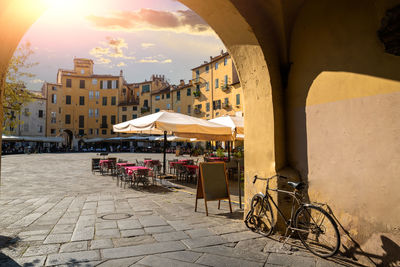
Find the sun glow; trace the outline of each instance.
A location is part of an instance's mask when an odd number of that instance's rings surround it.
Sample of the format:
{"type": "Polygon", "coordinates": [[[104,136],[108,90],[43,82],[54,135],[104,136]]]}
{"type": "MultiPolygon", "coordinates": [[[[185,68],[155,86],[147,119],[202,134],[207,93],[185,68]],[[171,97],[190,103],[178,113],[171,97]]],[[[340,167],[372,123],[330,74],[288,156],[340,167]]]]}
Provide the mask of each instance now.
{"type": "Polygon", "coordinates": [[[102,1],[82,0],[44,0],[48,8],[48,12],[51,12],[64,15],[74,15],[72,16],[81,15],[86,15],[92,12],[102,1]]]}

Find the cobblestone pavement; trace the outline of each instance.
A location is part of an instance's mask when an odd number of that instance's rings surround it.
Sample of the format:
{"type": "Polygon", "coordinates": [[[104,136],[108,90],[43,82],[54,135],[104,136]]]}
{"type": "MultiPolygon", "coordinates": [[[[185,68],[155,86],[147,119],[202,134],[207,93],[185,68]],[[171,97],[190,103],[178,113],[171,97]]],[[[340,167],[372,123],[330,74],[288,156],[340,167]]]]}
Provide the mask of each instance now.
{"type": "MultiPolygon", "coordinates": [[[[72,154],[10,155],[2,157],[2,185],[0,189],[0,266],[194,266],[333,266],[350,265],[345,260],[338,258],[327,260],[316,257],[292,243],[294,249],[281,248],[281,244],[273,239],[262,237],[246,229],[242,219],[243,213],[234,205],[234,213],[230,215],[227,203],[221,204],[221,210],[217,209],[216,203],[210,202],[209,206],[210,216],[206,218],[202,201],[198,213],[194,213],[194,196],[183,192],[170,190],[157,186],[139,190],[117,186],[115,181],[109,176],[93,175],[90,170],[90,159],[95,153],[72,154]]],[[[127,159],[149,157],[162,159],[160,154],[115,154],[115,156],[127,159]]]]}

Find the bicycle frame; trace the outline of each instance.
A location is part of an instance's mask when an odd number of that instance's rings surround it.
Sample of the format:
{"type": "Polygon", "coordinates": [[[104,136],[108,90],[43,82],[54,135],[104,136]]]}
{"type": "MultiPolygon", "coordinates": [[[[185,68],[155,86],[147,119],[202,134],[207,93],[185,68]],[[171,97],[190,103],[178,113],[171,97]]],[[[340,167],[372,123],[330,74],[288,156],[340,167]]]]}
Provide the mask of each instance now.
{"type": "Polygon", "coordinates": [[[291,191],[281,190],[282,189],[269,188],[269,180],[275,178],[273,177],[267,179],[267,183],[265,193],[263,198],[267,201],[271,200],[272,203],[275,207],[278,212],[278,213],[284,220],[287,228],[294,229],[295,229],[292,224],[294,218],[293,218],[295,214],[295,206],[296,202],[299,206],[303,205],[299,199],[298,199],[296,194],[296,190],[292,192],[291,191]],[[289,195],[292,197],[292,201],[291,214],[289,219],[287,218],[274,200],[272,196],[269,192],[270,191],[271,191],[279,193],[284,193],[289,195]]]}

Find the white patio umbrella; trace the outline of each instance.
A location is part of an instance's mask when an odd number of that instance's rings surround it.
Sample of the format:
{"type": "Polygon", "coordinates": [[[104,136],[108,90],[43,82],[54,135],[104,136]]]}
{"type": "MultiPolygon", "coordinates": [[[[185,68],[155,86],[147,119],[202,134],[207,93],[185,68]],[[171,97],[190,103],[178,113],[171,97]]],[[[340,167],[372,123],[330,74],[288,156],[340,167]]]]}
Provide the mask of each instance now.
{"type": "MultiPolygon", "coordinates": [[[[225,115],[209,120],[209,121],[213,122],[230,127],[232,130],[232,141],[237,140],[243,140],[244,138],[244,117],[243,117],[225,115]]],[[[228,157],[230,161],[230,145],[228,142],[228,157]]]]}
{"type": "Polygon", "coordinates": [[[196,138],[200,140],[232,140],[232,133],[231,128],[209,121],[170,111],[161,111],[159,112],[128,121],[119,124],[113,125],[113,132],[135,133],[158,134],[164,134],[164,162],[163,171],[165,175],[166,157],[166,149],[167,133],[179,136],[181,137],[196,138]]]}

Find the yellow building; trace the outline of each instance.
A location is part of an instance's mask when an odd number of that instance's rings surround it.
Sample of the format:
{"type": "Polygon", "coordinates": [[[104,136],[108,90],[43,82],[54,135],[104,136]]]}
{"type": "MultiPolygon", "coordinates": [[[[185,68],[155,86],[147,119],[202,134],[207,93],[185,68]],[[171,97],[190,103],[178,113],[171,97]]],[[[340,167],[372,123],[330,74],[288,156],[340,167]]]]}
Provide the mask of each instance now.
{"type": "Polygon", "coordinates": [[[194,115],[205,119],[209,119],[225,115],[235,115],[239,113],[242,117],[243,105],[243,91],[239,81],[237,73],[230,55],[226,52],[221,51],[221,54],[215,57],[210,57],[210,61],[192,69],[192,80],[195,88],[193,93],[194,97],[194,102],[193,102],[195,113],[194,115]]]}
{"type": "Polygon", "coordinates": [[[190,80],[188,84],[185,84],[183,80],[181,80],[179,85],[178,86],[174,86],[171,90],[172,100],[172,108],[175,112],[193,116],[195,111],[194,108],[194,100],[195,98],[193,94],[194,89],[193,85],[191,81],[190,80]]]}
{"type": "Polygon", "coordinates": [[[139,100],[139,85],[134,83],[130,84],[124,83],[120,92],[119,96],[118,113],[119,115],[118,122],[122,122],[133,119],[138,118],[140,115],[139,100]]]}
{"type": "Polygon", "coordinates": [[[65,70],[61,69],[57,72],[57,84],[45,83],[43,87],[44,94],[47,98],[48,102],[47,109],[47,119],[46,136],[56,136],[65,133],[69,136],[70,140],[77,140],[81,138],[108,137],[116,136],[112,129],[112,125],[117,123],[118,114],[119,92],[124,81],[121,71],[120,76],[110,75],[97,75],[93,73],[93,61],[89,59],[74,58],[74,70],[65,70]]]}
{"type": "Polygon", "coordinates": [[[151,96],[152,100],[151,101],[152,104],[151,108],[151,112],[154,113],[158,112],[161,110],[170,110],[172,107],[172,100],[171,96],[170,85],[165,85],[165,86],[157,90],[155,90],[151,92],[151,96]]]}

